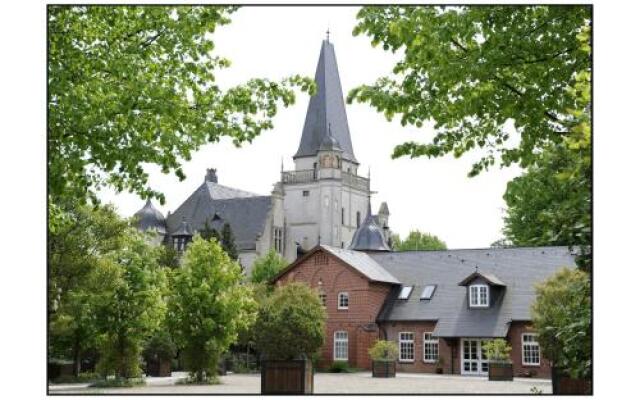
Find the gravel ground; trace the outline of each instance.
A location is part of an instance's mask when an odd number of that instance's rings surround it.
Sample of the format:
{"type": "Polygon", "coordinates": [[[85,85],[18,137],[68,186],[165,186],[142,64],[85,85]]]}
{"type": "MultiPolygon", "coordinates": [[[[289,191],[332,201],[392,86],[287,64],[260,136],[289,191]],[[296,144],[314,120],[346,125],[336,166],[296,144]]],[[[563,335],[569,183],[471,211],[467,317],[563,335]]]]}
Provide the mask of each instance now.
{"type": "MultiPolygon", "coordinates": [[[[396,378],[372,378],[370,372],[344,374],[316,373],[315,378],[315,393],[336,394],[409,393],[439,394],[444,393],[465,393],[488,394],[521,393],[530,394],[531,387],[536,387],[546,393],[551,393],[551,384],[549,380],[521,378],[517,378],[512,382],[489,382],[486,377],[465,377],[457,375],[443,375],[399,373],[396,378]]],[[[146,378],[147,385],[131,388],[89,388],[87,384],[75,384],[49,385],[49,394],[73,393],[78,394],[222,394],[238,393],[243,394],[260,394],[260,374],[231,374],[220,377],[221,385],[175,385],[175,381],[187,375],[182,372],[175,372],[171,378],[146,378]]]]}

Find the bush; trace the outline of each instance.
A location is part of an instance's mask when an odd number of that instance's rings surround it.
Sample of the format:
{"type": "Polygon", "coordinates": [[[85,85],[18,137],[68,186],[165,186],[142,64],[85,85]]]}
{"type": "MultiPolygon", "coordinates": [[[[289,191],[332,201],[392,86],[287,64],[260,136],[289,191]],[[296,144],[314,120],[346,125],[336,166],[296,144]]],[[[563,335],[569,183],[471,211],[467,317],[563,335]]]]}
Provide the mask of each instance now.
{"type": "Polygon", "coordinates": [[[334,361],[329,368],[329,372],[335,373],[339,373],[350,372],[349,364],[345,361],[334,361]]]}
{"type": "Polygon", "coordinates": [[[368,353],[372,360],[377,361],[393,361],[397,360],[398,356],[398,349],[397,344],[391,341],[379,340],[369,349],[368,353]]]}
{"type": "Polygon", "coordinates": [[[576,269],[564,268],[536,288],[537,298],[532,308],[533,323],[536,330],[543,355],[553,362],[554,366],[563,369],[574,378],[590,378],[592,373],[591,314],[590,275],[584,272],[576,269]]]}
{"type": "Polygon", "coordinates": [[[169,334],[164,331],[157,331],[148,342],[143,353],[144,358],[148,361],[151,360],[170,361],[176,357],[176,347],[169,334]]]}
{"type": "Polygon", "coordinates": [[[301,357],[310,358],[324,343],[326,313],[316,291],[304,284],[298,283],[291,283],[277,288],[272,295],[261,305],[256,323],[256,332],[261,332],[256,338],[257,348],[266,356],[272,360],[289,360],[301,357]]]}
{"type": "Polygon", "coordinates": [[[493,361],[506,361],[510,360],[510,353],[512,349],[510,345],[503,339],[495,339],[490,341],[489,341],[483,345],[483,350],[485,351],[487,359],[493,361]]]}

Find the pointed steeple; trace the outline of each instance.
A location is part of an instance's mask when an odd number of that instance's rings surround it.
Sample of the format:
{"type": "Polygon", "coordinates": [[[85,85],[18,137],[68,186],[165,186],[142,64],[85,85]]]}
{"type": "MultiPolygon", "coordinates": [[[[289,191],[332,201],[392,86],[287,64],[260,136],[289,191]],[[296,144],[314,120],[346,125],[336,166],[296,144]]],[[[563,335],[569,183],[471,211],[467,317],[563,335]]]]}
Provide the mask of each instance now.
{"type": "Polygon", "coordinates": [[[343,158],[352,162],[357,163],[352,147],[343,94],[339,76],[336,58],[333,45],[327,40],[323,40],[314,80],[317,86],[317,93],[311,97],[308,107],[300,144],[294,158],[309,156],[315,156],[320,148],[326,136],[332,136],[338,143],[340,148],[344,151],[343,158]],[[329,131],[329,125],[331,129],[331,135],[329,131]]]}

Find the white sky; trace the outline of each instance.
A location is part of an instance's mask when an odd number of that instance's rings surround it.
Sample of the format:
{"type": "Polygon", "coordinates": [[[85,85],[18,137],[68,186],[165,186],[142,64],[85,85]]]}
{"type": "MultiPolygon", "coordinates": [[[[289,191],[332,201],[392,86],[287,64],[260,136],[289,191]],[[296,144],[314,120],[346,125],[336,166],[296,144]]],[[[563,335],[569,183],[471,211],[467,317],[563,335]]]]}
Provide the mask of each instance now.
{"type": "MultiPolygon", "coordinates": [[[[364,176],[371,167],[372,189],[377,192],[371,200],[374,213],[382,200],[387,201],[391,212],[390,223],[392,230],[404,236],[413,228],[435,234],[445,241],[449,248],[486,247],[501,236],[503,210],[505,206],[502,198],[507,182],[520,173],[518,167],[502,168],[496,167],[474,178],[467,178],[466,174],[483,152],[472,152],[457,160],[450,156],[437,159],[390,159],[394,146],[408,140],[429,141],[435,132],[430,128],[402,127],[397,121],[387,122],[385,118],[367,105],[353,104],[346,107],[355,155],[361,164],[360,174],[364,176]]],[[[221,28],[214,34],[215,52],[232,60],[231,68],[216,75],[220,85],[234,85],[255,77],[278,79],[294,74],[314,76],[321,44],[328,26],[335,48],[344,94],[357,85],[371,83],[378,77],[389,74],[397,57],[379,48],[372,48],[367,37],[351,35],[358,7],[246,7],[233,14],[231,24],[221,28]]],[[[298,146],[308,102],[308,95],[298,95],[295,106],[280,110],[274,121],[274,129],[264,133],[252,143],[237,150],[226,138],[218,144],[202,147],[184,167],[187,179],[181,182],[173,175],[163,175],[153,166],[147,169],[152,187],[163,192],[168,200],[164,206],[155,203],[163,213],[175,210],[203,181],[206,168],[218,168],[219,183],[261,194],[268,194],[279,177],[281,156],[286,169],[293,169],[292,157],[298,146]]],[[[105,201],[114,203],[123,216],[130,216],[145,203],[134,194],[105,192],[101,197],[105,201]]]]}

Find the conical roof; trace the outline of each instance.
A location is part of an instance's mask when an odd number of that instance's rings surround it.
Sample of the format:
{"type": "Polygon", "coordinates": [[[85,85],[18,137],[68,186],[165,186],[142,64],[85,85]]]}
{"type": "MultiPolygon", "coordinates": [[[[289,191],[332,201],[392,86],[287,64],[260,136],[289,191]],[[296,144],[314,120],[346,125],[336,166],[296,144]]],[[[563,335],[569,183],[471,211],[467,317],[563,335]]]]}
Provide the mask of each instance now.
{"type": "Polygon", "coordinates": [[[136,224],[137,228],[142,231],[145,231],[149,229],[155,229],[161,233],[166,233],[165,219],[162,213],[153,206],[152,202],[148,199],[143,207],[133,215],[137,219],[136,224]]]}
{"type": "Polygon", "coordinates": [[[329,127],[329,130],[328,135],[324,136],[324,137],[320,146],[319,150],[344,152],[343,151],[338,140],[334,138],[331,131],[331,127],[329,127]]]}
{"type": "Polygon", "coordinates": [[[332,135],[344,152],[343,158],[357,163],[352,147],[343,94],[340,81],[335,53],[333,46],[328,40],[323,40],[315,76],[315,81],[317,85],[317,93],[310,98],[300,144],[298,150],[294,157],[315,156],[323,143],[325,137],[329,136],[329,126],[331,126],[332,135]]]}
{"type": "Polygon", "coordinates": [[[354,234],[349,249],[363,251],[384,251],[389,252],[391,250],[385,239],[385,236],[381,228],[379,227],[371,213],[371,206],[369,202],[367,215],[364,221],[354,234]]]}

